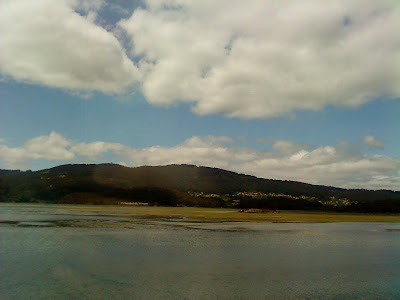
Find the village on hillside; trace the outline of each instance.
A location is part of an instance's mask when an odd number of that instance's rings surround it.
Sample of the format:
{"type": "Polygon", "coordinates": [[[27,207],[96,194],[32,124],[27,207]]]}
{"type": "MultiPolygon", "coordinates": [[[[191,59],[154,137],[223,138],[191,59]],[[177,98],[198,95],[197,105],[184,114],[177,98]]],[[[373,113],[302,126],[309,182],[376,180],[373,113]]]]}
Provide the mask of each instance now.
{"type": "Polygon", "coordinates": [[[297,196],[289,195],[281,193],[272,193],[258,192],[252,191],[250,192],[239,192],[231,194],[226,194],[222,195],[214,193],[194,192],[188,192],[189,195],[193,197],[206,198],[214,198],[221,199],[225,202],[227,207],[238,207],[242,199],[256,199],[260,200],[265,199],[270,199],[277,198],[275,199],[298,200],[305,200],[311,202],[317,202],[324,206],[343,207],[359,203],[356,201],[350,201],[349,199],[343,198],[330,197],[325,199],[318,199],[315,197],[303,196],[305,195],[297,196]]]}

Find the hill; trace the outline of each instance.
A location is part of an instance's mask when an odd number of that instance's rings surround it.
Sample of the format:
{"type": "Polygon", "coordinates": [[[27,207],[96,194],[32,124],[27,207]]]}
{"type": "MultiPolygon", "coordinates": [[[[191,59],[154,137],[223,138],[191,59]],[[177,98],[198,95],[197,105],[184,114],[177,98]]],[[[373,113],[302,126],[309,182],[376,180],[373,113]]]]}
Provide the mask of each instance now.
{"type": "Polygon", "coordinates": [[[390,203],[390,207],[396,207],[400,201],[400,192],[384,190],[373,191],[361,189],[344,189],[333,187],[314,185],[299,182],[265,179],[210,167],[199,167],[191,165],[146,166],[133,168],[126,167],[114,164],[64,165],[40,171],[28,171],[0,170],[0,202],[31,202],[114,204],[122,202],[144,202],[150,205],[225,206],[298,209],[320,209],[324,207],[359,208],[362,203],[365,211],[373,203],[379,202],[390,203]]]}

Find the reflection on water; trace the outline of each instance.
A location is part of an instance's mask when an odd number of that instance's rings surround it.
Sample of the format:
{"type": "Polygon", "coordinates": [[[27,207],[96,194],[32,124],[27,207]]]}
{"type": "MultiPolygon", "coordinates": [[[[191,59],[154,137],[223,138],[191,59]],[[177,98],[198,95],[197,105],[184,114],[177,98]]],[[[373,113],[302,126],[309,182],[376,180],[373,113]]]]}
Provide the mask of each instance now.
{"type": "Polygon", "coordinates": [[[89,209],[82,210],[63,207],[49,209],[44,206],[16,207],[0,206],[0,298],[5,299],[38,298],[143,299],[262,299],[400,299],[400,224],[380,223],[257,223],[230,222],[220,223],[192,221],[180,218],[135,216],[99,213],[89,209]]]}

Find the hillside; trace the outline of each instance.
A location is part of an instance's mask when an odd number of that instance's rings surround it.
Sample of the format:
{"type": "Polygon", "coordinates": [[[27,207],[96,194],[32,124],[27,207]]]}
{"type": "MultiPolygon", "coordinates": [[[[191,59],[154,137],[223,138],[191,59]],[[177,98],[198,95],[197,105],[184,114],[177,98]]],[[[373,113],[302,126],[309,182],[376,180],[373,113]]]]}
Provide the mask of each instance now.
{"type": "Polygon", "coordinates": [[[220,169],[187,165],[175,165],[131,168],[113,164],[90,165],[64,165],[49,169],[34,172],[30,171],[20,171],[0,170],[0,202],[33,202],[113,204],[123,201],[140,201],[152,204],[167,205],[210,206],[229,206],[236,205],[241,207],[266,206],[277,208],[283,203],[290,201],[290,205],[283,207],[296,209],[307,208],[318,208],[322,203],[329,204],[340,200],[348,206],[363,203],[372,203],[378,201],[391,201],[397,204],[400,200],[400,193],[386,190],[372,191],[360,189],[345,189],[307,184],[299,182],[264,179],[220,169]]]}

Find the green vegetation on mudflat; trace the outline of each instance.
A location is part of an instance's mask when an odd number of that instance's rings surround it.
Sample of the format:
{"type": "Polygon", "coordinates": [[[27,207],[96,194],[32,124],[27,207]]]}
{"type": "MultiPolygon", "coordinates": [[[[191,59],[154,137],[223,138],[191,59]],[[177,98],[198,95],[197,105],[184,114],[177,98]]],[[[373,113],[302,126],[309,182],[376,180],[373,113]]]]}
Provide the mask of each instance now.
{"type": "Polygon", "coordinates": [[[284,222],[400,222],[400,214],[371,214],[349,213],[320,212],[312,211],[280,211],[277,213],[243,213],[235,209],[215,208],[172,207],[137,207],[133,208],[126,208],[130,210],[125,213],[134,214],[147,215],[170,216],[178,216],[193,219],[216,221],[261,221],[284,222]]]}
{"type": "Polygon", "coordinates": [[[2,204],[1,206],[11,207],[38,208],[42,208],[49,209],[62,207],[68,209],[85,211],[106,214],[121,214],[147,216],[172,217],[194,219],[192,220],[229,222],[229,221],[268,222],[400,222],[400,214],[373,214],[351,213],[322,212],[310,211],[280,211],[276,213],[243,213],[236,209],[218,208],[179,207],[135,206],[103,206],[81,205],[47,205],[43,206],[35,204],[32,205],[28,204],[2,204]]]}

